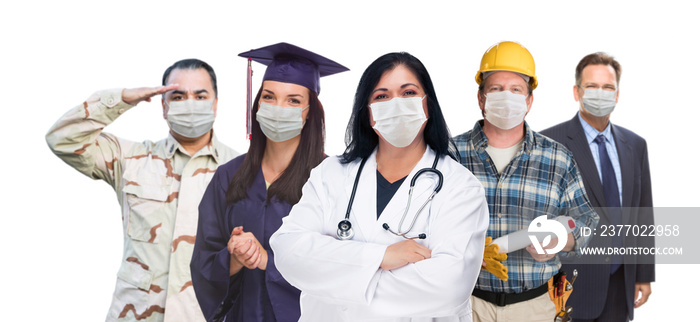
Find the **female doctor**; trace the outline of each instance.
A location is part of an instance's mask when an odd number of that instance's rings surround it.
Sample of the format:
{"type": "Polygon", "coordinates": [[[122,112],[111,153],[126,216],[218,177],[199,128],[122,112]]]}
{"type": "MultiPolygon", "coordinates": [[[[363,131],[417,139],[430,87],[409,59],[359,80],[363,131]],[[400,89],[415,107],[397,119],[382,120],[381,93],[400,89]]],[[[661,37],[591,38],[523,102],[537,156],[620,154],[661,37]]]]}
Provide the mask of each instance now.
{"type": "Polygon", "coordinates": [[[274,254],[267,241],[301,196],[301,188],[308,179],[310,171],[324,159],[324,117],[323,108],[317,96],[320,92],[319,77],[348,70],[347,68],[314,53],[286,43],[282,43],[239,54],[242,56],[268,65],[252,109],[252,134],[248,153],[238,157],[218,168],[200,203],[198,228],[191,266],[193,287],[206,321],[224,321],[267,322],[297,321],[300,315],[299,291],[284,280],[275,267],[274,254]]]}
{"type": "Polygon", "coordinates": [[[312,171],[308,182],[304,185],[302,198],[269,241],[276,254],[276,267],[288,282],[301,290],[301,321],[471,321],[471,306],[469,298],[481,266],[485,233],[488,225],[488,210],[483,187],[469,171],[454,160],[454,156],[448,149],[452,142],[427,70],[418,59],[407,53],[389,53],[375,60],[363,73],[355,95],[353,111],[347,130],[347,148],[342,156],[328,158],[312,171]]]}

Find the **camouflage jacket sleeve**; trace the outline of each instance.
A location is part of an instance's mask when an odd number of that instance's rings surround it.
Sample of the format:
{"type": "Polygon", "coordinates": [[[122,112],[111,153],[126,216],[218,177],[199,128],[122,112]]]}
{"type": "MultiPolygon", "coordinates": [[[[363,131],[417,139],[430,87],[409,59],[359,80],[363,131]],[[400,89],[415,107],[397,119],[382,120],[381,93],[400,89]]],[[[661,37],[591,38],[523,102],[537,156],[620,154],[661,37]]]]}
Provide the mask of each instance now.
{"type": "Polygon", "coordinates": [[[123,113],[133,107],[122,101],[121,96],[122,89],[114,89],[96,92],[84,102],[68,111],[52,126],[46,135],[46,140],[53,153],[65,162],[80,172],[94,179],[103,179],[113,186],[117,185],[121,170],[120,161],[133,143],[116,137],[110,134],[102,132],[103,128],[111,123],[123,113]]]}

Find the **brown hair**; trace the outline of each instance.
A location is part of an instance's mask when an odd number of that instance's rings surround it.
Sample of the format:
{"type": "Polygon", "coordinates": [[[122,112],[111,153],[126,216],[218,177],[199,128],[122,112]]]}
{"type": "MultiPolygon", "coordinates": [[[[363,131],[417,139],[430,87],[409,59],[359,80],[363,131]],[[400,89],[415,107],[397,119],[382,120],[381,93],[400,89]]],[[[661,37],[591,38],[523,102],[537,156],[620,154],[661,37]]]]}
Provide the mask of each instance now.
{"type": "MultiPolygon", "coordinates": [[[[484,93],[485,87],[485,82],[486,84],[485,78],[479,85],[478,90],[479,94],[483,97],[485,97],[486,94],[484,93]]],[[[532,94],[534,90],[534,89],[532,86],[530,81],[526,81],[528,92],[527,98],[528,96],[529,98],[532,94]]],[[[512,72],[517,74],[519,74],[516,72],[512,72]]],[[[532,76],[527,76],[530,77],[532,76]]]]}
{"type": "Polygon", "coordinates": [[[581,85],[582,72],[585,67],[589,65],[607,65],[611,66],[614,70],[616,74],[616,79],[618,87],[622,72],[620,63],[616,61],[613,57],[603,52],[597,52],[588,55],[581,59],[576,68],[575,77],[576,85],[579,86],[581,85]]]}
{"type": "MultiPolygon", "coordinates": [[[[278,178],[270,186],[267,192],[268,200],[274,196],[280,200],[285,201],[293,205],[298,202],[302,194],[302,188],[308,179],[311,169],[317,166],[325,157],[324,152],[325,128],[323,107],[316,93],[309,89],[309,112],[304,126],[301,132],[300,142],[288,166],[278,178]]],[[[231,204],[248,197],[247,191],[252,185],[260,169],[266,145],[267,139],[255,117],[258,109],[262,90],[262,85],[253,104],[251,121],[252,125],[252,134],[249,149],[240,167],[230,182],[226,196],[227,204],[231,204]]]]}

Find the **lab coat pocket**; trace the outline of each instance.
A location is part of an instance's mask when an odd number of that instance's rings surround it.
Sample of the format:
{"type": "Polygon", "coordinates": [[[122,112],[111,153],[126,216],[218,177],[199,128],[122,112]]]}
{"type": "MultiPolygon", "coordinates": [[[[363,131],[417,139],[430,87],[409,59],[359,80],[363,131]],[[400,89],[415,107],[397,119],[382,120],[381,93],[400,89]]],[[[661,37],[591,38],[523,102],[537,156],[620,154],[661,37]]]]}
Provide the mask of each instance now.
{"type": "Polygon", "coordinates": [[[170,185],[154,184],[147,181],[142,181],[131,185],[129,180],[123,190],[126,195],[126,202],[129,208],[128,215],[128,223],[127,234],[131,239],[145,242],[156,243],[158,235],[157,231],[163,223],[168,203],[172,201],[170,197],[170,185]]]}

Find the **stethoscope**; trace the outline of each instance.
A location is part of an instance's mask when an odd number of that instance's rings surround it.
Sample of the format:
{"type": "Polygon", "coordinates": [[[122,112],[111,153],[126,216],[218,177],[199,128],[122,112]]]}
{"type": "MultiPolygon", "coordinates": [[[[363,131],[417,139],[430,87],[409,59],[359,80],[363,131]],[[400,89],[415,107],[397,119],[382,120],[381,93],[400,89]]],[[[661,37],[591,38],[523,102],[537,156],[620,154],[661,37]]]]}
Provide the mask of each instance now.
{"type": "MultiPolygon", "coordinates": [[[[416,172],[410,181],[409,196],[408,202],[403,215],[399,223],[399,229],[395,233],[386,222],[381,226],[386,230],[397,236],[403,237],[407,239],[424,239],[427,237],[425,233],[421,233],[417,236],[413,237],[406,236],[413,227],[419,215],[425,207],[441,189],[443,182],[443,174],[436,168],[439,156],[437,154],[433,163],[432,168],[423,168],[416,172]],[[418,210],[414,216],[409,228],[405,231],[400,230],[405,219],[410,206],[414,186],[416,181],[420,175],[427,172],[432,172],[438,176],[438,181],[432,192],[428,198],[418,210]]],[[[368,158],[364,158],[361,162],[354,183],[344,220],[339,221],[337,232],[337,237],[342,240],[352,239],[355,235],[349,218],[360,177],[363,168],[368,158]]]]}

